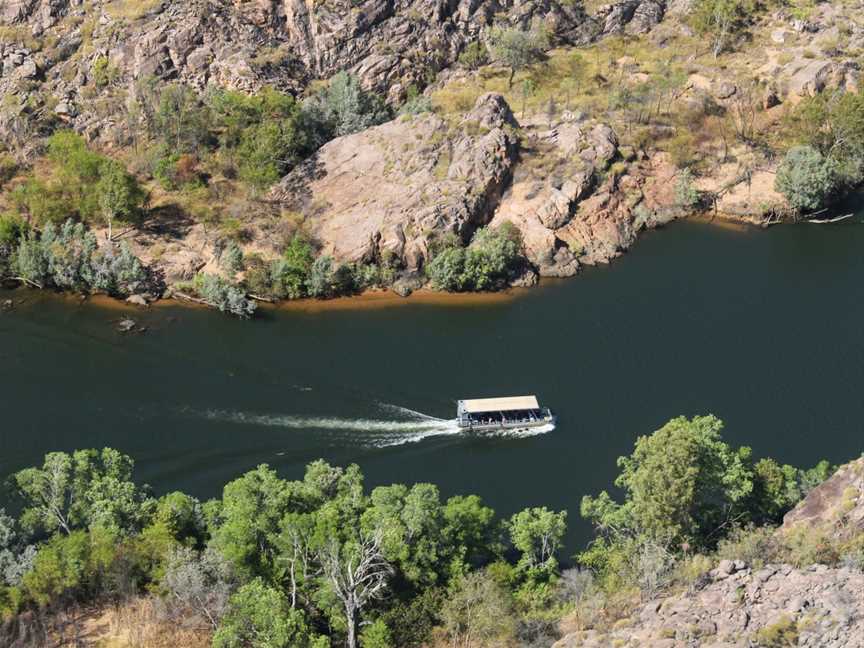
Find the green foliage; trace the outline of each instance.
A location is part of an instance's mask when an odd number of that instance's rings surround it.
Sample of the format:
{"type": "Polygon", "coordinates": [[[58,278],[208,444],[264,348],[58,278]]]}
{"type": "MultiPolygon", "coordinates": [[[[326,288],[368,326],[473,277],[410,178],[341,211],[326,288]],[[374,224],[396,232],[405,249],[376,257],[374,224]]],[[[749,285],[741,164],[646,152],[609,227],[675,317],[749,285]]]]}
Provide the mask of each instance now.
{"type": "Polygon", "coordinates": [[[361,648],[394,648],[391,632],[385,623],[379,619],[365,627],[360,635],[360,644],[361,648]]]}
{"type": "Polygon", "coordinates": [[[507,645],[514,637],[516,628],[512,601],[502,586],[487,571],[475,571],[454,583],[441,610],[442,631],[453,645],[502,645],[507,645]]]}
{"type": "Polygon", "coordinates": [[[825,205],[838,188],[838,177],[835,164],[830,158],[826,158],[817,150],[809,146],[798,146],[789,150],[777,170],[775,181],[775,189],[786,197],[792,206],[800,210],[815,210],[825,205]]]}
{"type": "Polygon", "coordinates": [[[283,254],[282,258],[273,263],[271,267],[272,287],[273,294],[280,298],[298,299],[306,294],[306,286],[314,261],[313,251],[311,245],[300,237],[295,235],[283,254]]]}
{"type": "Polygon", "coordinates": [[[792,618],[787,615],[782,615],[779,620],[756,631],[755,640],[757,645],[763,648],[781,648],[797,646],[798,642],[799,631],[796,623],[792,618]]]}
{"type": "Polygon", "coordinates": [[[418,115],[423,113],[432,112],[433,108],[431,98],[418,92],[417,87],[412,85],[408,89],[407,98],[404,104],[399,108],[399,115],[418,115]]]}
{"type": "Polygon", "coordinates": [[[511,69],[507,87],[512,87],[512,83],[515,73],[542,59],[544,51],[550,46],[548,36],[543,29],[534,29],[527,31],[514,28],[504,29],[495,27],[490,34],[491,50],[496,58],[511,69]]]}
{"type": "Polygon", "coordinates": [[[50,534],[58,530],[68,534],[75,530],[102,527],[116,533],[130,533],[140,529],[152,513],[155,504],[145,490],[138,488],[131,480],[133,462],[131,458],[110,448],[99,450],[79,450],[71,455],[61,452],[47,453],[42,468],[28,468],[14,474],[13,483],[24,504],[20,520],[22,528],[32,535],[50,534]]]}
{"type": "Polygon", "coordinates": [[[701,416],[689,420],[682,416],[672,420],[652,435],[639,437],[633,455],[617,460],[622,472],[614,483],[625,491],[625,503],[614,503],[605,491],[596,497],[586,496],[582,503],[582,513],[604,531],[627,532],[668,546],[685,542],[693,546],[703,546],[720,524],[737,516],[753,489],[753,475],[749,468],[750,450],[746,447],[734,450],[720,439],[723,422],[712,416],[701,416]]]}
{"type": "Polygon", "coordinates": [[[693,176],[691,170],[684,168],[678,175],[675,188],[675,201],[678,206],[687,208],[691,208],[698,204],[699,200],[699,193],[693,182],[693,176]]]}
{"type": "Polygon", "coordinates": [[[111,228],[114,220],[131,221],[140,215],[140,209],[145,197],[144,193],[133,176],[131,176],[121,164],[112,160],[106,160],[100,165],[99,179],[95,187],[95,194],[104,220],[111,228]]]}
{"type": "Polygon", "coordinates": [[[305,283],[306,289],[308,294],[313,297],[331,297],[334,293],[334,284],[335,272],[333,266],[333,261],[331,257],[325,255],[317,258],[312,264],[309,269],[309,273],[305,283]]]}
{"type": "Polygon", "coordinates": [[[279,590],[269,586],[262,579],[256,579],[241,587],[231,599],[229,609],[214,636],[213,643],[214,648],[319,648],[327,645],[319,636],[311,633],[302,612],[290,607],[284,594],[279,590]]]}
{"type": "Polygon", "coordinates": [[[243,318],[251,318],[256,309],[255,302],[247,298],[246,291],[219,276],[205,273],[200,273],[195,277],[194,288],[198,295],[208,304],[224,312],[243,318]]]}
{"type": "Polygon", "coordinates": [[[477,70],[488,62],[488,53],[485,46],[480,41],[473,41],[467,45],[458,57],[458,62],[463,66],[470,70],[477,70]]]}
{"type": "Polygon", "coordinates": [[[155,111],[152,116],[152,135],[162,141],[168,154],[197,153],[199,149],[210,141],[209,123],[210,117],[207,106],[201,102],[195,92],[187,86],[178,83],[163,86],[157,94],[155,111]]]}
{"type": "Polygon", "coordinates": [[[446,245],[435,254],[427,268],[427,272],[436,288],[451,291],[474,290],[489,290],[503,287],[519,268],[523,261],[520,253],[522,245],[518,230],[508,222],[497,228],[482,228],[477,231],[469,247],[464,249],[452,244],[446,245]]]}
{"type": "Polygon", "coordinates": [[[15,273],[31,282],[44,287],[51,286],[58,288],[85,291],[92,290],[121,295],[136,291],[147,278],[144,268],[125,243],[118,248],[99,249],[94,235],[81,224],[68,220],[58,230],[52,223],[48,223],[39,235],[27,234],[21,239],[12,259],[12,268],[15,273]]]}
{"type": "Polygon", "coordinates": [[[236,241],[231,240],[221,252],[219,261],[221,266],[226,270],[232,273],[242,271],[244,266],[243,259],[243,253],[236,241]]]}
{"type": "Polygon", "coordinates": [[[308,130],[313,146],[319,146],[332,138],[351,134],[380,123],[389,118],[389,112],[380,96],[362,89],[357,79],[345,72],[339,72],[330,81],[325,88],[305,101],[302,108],[304,124],[308,130]]]}
{"type": "Polygon", "coordinates": [[[566,511],[554,512],[544,507],[526,509],[511,517],[508,527],[513,545],[521,554],[518,567],[530,575],[541,574],[548,577],[557,572],[558,566],[556,555],[561,546],[566,529],[566,511]]]}
{"type": "Polygon", "coordinates": [[[19,210],[28,213],[38,224],[59,223],[73,215],[85,221],[98,221],[110,225],[115,220],[132,221],[137,217],[145,196],[137,182],[120,163],[91,151],[79,134],[64,129],[55,133],[48,140],[48,158],[53,164],[47,178],[31,177],[14,191],[13,199],[19,210]]]}
{"type": "Polygon", "coordinates": [[[694,6],[690,16],[691,23],[697,32],[711,39],[713,53],[715,58],[729,47],[731,41],[737,37],[747,25],[747,20],[754,10],[751,0],[698,0],[694,6]]]}

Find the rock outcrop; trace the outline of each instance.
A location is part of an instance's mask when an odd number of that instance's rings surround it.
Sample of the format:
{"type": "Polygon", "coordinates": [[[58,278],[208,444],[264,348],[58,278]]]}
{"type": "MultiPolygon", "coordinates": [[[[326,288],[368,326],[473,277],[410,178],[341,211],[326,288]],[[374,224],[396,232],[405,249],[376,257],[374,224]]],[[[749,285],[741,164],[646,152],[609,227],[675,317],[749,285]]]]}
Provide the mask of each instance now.
{"type": "Polygon", "coordinates": [[[847,648],[864,645],[864,573],[847,568],[832,568],[822,565],[799,569],[783,564],[767,565],[759,569],[752,569],[740,561],[725,560],[693,591],[646,603],[627,619],[617,622],[615,630],[607,633],[592,631],[572,633],[554,644],[553,648],[606,648],[610,646],[650,646],[654,648],[750,648],[754,646],[795,646],[817,648],[847,648]],[[776,643],[778,634],[788,643],[776,643]]]}
{"type": "Polygon", "coordinates": [[[487,223],[508,182],[517,156],[516,123],[507,103],[497,94],[482,95],[473,109],[453,128],[438,116],[427,114],[415,117],[406,116],[373,128],[329,142],[312,157],[289,174],[271,191],[269,199],[303,216],[303,227],[322,245],[322,251],[341,261],[377,260],[395,254],[410,271],[422,267],[430,239],[449,231],[467,240],[476,228],[487,223]]]}
{"type": "Polygon", "coordinates": [[[124,140],[118,129],[127,99],[139,90],[137,80],[178,81],[202,90],[210,84],[250,91],[267,84],[298,93],[313,79],[326,78],[346,69],[394,102],[402,100],[411,85],[423,86],[439,71],[453,64],[468,43],[486,38],[492,24],[518,26],[542,25],[554,44],[578,44],[627,29],[641,33],[663,18],[663,0],[629,0],[605,6],[596,18],[587,15],[581,3],[556,0],[460,0],[444,3],[428,0],[325,0],[91,0],[8,0],[0,5],[0,26],[4,27],[0,50],[0,92],[7,107],[21,107],[0,123],[0,135],[9,134],[15,114],[52,115],[94,138],[124,140]]]}
{"type": "MultiPolygon", "coordinates": [[[[690,590],[644,603],[606,632],[591,630],[569,633],[552,648],[598,648],[610,646],[650,646],[654,648],[749,648],[757,646],[796,646],[818,648],[846,648],[864,646],[864,575],[859,566],[829,566],[820,564],[796,568],[788,564],[769,564],[756,568],[740,560],[721,560],[716,568],[696,580],[690,590]]],[[[785,516],[783,524],[776,532],[778,540],[801,528],[819,531],[825,538],[842,543],[859,539],[864,531],[864,462],[863,458],[842,466],[831,477],[808,493],[807,497],[785,516]]]]}

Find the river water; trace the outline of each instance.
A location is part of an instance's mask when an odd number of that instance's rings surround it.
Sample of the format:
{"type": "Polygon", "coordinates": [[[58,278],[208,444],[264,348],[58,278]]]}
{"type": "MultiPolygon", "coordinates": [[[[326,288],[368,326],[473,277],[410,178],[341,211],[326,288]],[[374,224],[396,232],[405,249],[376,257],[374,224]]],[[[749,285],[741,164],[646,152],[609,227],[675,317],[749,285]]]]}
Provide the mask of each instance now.
{"type": "Polygon", "coordinates": [[[860,223],[785,226],[759,232],[684,221],[644,236],[631,252],[607,268],[589,269],[576,279],[552,282],[518,296],[458,300],[444,304],[421,299],[383,308],[359,299],[346,308],[268,310],[254,322],[240,321],[208,311],[165,305],[141,312],[30,292],[0,293],[25,302],[0,317],[0,480],[21,467],[39,463],[44,452],[110,445],[134,456],[137,477],[160,493],[179,488],[202,498],[218,495],[224,482],[263,462],[290,478],[301,477],[306,462],[321,457],[338,464],[359,463],[370,485],[431,480],[445,494],[478,493],[501,514],[540,504],[570,512],[569,548],[574,551],[590,534],[577,512],[582,495],[612,487],[616,457],[630,452],[636,436],[652,432],[673,416],[714,413],[727,423],[725,438],[785,462],[810,465],[822,458],[843,462],[862,453],[864,327],[864,228],[860,223]],[[452,422],[457,398],[534,393],[560,417],[556,428],[535,435],[475,436],[457,433],[452,422]],[[120,335],[111,322],[129,313],[148,329],[144,335],[120,335]]]}

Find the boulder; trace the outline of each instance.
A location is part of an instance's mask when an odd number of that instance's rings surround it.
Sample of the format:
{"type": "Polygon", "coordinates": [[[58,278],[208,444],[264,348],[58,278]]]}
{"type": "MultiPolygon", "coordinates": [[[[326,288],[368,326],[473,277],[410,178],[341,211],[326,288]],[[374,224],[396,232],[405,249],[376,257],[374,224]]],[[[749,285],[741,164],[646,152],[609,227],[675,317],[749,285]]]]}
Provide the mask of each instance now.
{"type": "Polygon", "coordinates": [[[828,60],[812,60],[799,67],[795,73],[791,76],[788,82],[788,93],[791,99],[799,99],[808,96],[814,96],[824,89],[831,73],[833,66],[832,62],[828,60]]]}

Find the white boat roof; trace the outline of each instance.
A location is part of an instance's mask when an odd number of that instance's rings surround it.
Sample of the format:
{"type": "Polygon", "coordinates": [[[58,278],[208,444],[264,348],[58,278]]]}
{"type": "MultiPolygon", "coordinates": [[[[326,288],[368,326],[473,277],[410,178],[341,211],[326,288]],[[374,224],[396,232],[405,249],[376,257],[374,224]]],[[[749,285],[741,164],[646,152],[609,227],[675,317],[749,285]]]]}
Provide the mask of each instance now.
{"type": "Polygon", "coordinates": [[[467,413],[492,412],[514,410],[521,410],[540,409],[536,396],[532,395],[526,396],[477,399],[468,399],[462,401],[463,410],[467,413]]]}

